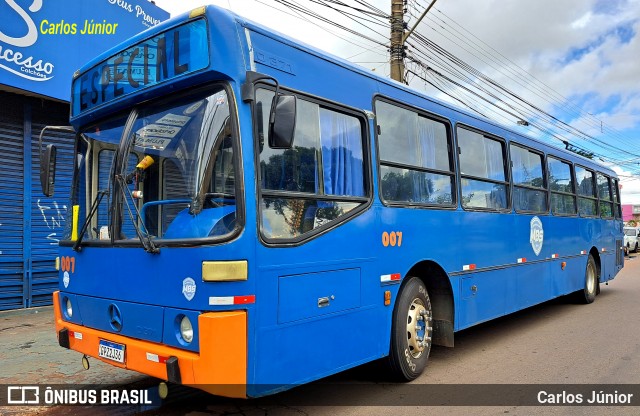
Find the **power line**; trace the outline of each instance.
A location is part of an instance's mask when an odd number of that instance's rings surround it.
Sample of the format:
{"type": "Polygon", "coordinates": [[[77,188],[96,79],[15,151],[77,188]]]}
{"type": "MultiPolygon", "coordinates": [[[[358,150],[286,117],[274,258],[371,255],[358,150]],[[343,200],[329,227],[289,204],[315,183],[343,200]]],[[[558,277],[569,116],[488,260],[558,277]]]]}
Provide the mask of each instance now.
{"type": "Polygon", "coordinates": [[[502,94],[509,96],[511,98],[522,102],[540,114],[550,119],[551,123],[558,124],[564,129],[569,129],[575,135],[584,139],[596,141],[606,146],[625,152],[625,150],[617,148],[590,135],[572,126],[540,108],[502,85],[491,78],[485,75],[474,67],[423,36],[418,34],[417,40],[427,47],[439,54],[445,56],[450,60],[480,80],[491,85],[492,87],[500,90],[502,94]]]}
{"type": "MultiPolygon", "coordinates": [[[[434,24],[427,27],[438,33],[446,39],[450,40],[447,35],[441,32],[438,28],[461,40],[466,44],[474,45],[473,52],[456,43],[457,46],[462,48],[523,87],[554,106],[559,111],[579,117],[586,117],[582,122],[593,128],[604,129],[604,123],[600,120],[587,113],[575,105],[568,99],[555,91],[492,47],[449,17],[436,7],[435,11],[443,16],[443,19],[431,13],[427,18],[434,24]],[[501,66],[497,68],[478,56],[476,52],[501,66]],[[522,83],[523,75],[527,78],[528,83],[522,83]],[[453,25],[458,26],[460,30],[456,29],[453,25]],[[563,103],[557,102],[558,97],[563,103]],[[505,73],[506,70],[514,76],[505,73]],[[568,112],[568,107],[574,110],[568,112]],[[462,31],[469,34],[470,36],[465,35],[462,31]],[[448,20],[449,24],[444,20],[448,20]]],[[[625,137],[613,129],[608,133],[626,145],[632,145],[625,137]]]]}
{"type": "MultiPolygon", "coordinates": [[[[387,19],[389,18],[389,15],[378,9],[377,11],[368,7],[369,11],[348,4],[342,1],[336,0],[322,0],[326,3],[333,3],[345,7],[352,9],[366,15],[369,15],[377,17],[381,17],[387,19]]],[[[317,0],[309,0],[314,2],[317,0]]]]}
{"type": "MultiPolygon", "coordinates": [[[[494,90],[499,90],[499,94],[509,97],[510,100],[515,100],[523,103],[545,118],[556,127],[579,138],[589,141],[602,147],[626,154],[634,154],[626,150],[610,144],[599,139],[581,130],[574,127],[542,109],[485,75],[474,67],[451,53],[432,41],[420,34],[416,34],[415,39],[423,46],[431,50],[435,53],[454,63],[463,70],[474,76],[475,80],[479,80],[490,85],[494,90]]],[[[503,103],[506,103],[503,99],[498,97],[495,93],[489,93],[486,89],[479,87],[479,84],[467,78],[467,81],[473,82],[477,88],[481,88],[484,93],[488,94],[493,98],[503,103]]],[[[418,49],[418,45],[412,45],[414,48],[418,49]]],[[[510,104],[509,107],[513,108],[510,104]]]]}
{"type": "MultiPolygon", "coordinates": [[[[357,23],[364,26],[368,29],[374,31],[371,28],[356,20],[359,19],[378,25],[385,26],[384,22],[377,20],[368,16],[359,16],[349,12],[337,8],[330,5],[329,3],[339,3],[347,7],[347,8],[351,8],[362,13],[367,14],[366,12],[362,12],[360,9],[354,8],[343,3],[330,0],[307,0],[316,4],[327,7],[343,15],[357,23]]],[[[382,36],[386,36],[378,32],[375,32],[382,36]]]]}
{"type": "Polygon", "coordinates": [[[321,21],[341,29],[347,32],[361,37],[377,44],[387,47],[386,43],[371,37],[355,30],[333,21],[327,18],[320,15],[316,12],[312,10],[300,5],[293,0],[275,0],[276,2],[281,4],[289,8],[294,11],[302,13],[321,21]]]}
{"type": "MultiPolygon", "coordinates": [[[[487,111],[508,123],[524,119],[532,126],[547,135],[568,144],[567,140],[559,136],[544,124],[612,153],[627,156],[640,156],[598,138],[568,123],[513,91],[420,33],[415,33],[414,42],[408,43],[414,53],[410,55],[413,64],[424,67],[425,76],[420,75],[414,68],[411,74],[463,106],[487,118],[487,111]],[[503,113],[516,119],[510,121],[503,113]],[[449,76],[442,74],[443,69],[449,76]]],[[[554,96],[566,99],[458,24],[439,10],[434,9],[444,17],[427,17],[432,24],[429,28],[456,46],[555,107],[560,108],[564,105],[554,101],[554,96]],[[536,82],[522,83],[523,75],[536,82]],[[471,50],[463,45],[475,46],[471,50]]],[[[340,0],[307,0],[312,3],[330,9],[345,19],[355,22],[371,33],[380,36],[385,36],[372,28],[370,24],[390,28],[390,24],[377,19],[389,18],[388,14],[362,1],[354,0],[358,7],[340,0]]],[[[371,48],[350,42],[366,49],[350,57],[357,57],[380,46],[388,49],[388,45],[366,34],[326,17],[294,0],[274,0],[302,17],[305,15],[376,44],[371,48]]],[[[416,6],[423,6],[416,0],[404,2],[411,16],[411,8],[419,12],[416,6]]],[[[592,152],[603,160],[608,159],[613,163],[628,164],[632,163],[592,152]]],[[[381,63],[374,70],[385,64],[380,61],[366,61],[362,63],[381,63]]],[[[585,113],[579,109],[571,114],[581,116],[585,113]]],[[[587,151],[592,151],[570,143],[575,147],[587,151]]],[[[618,137],[618,141],[626,143],[623,137],[618,137]]],[[[596,119],[591,116],[591,128],[596,119]]],[[[349,40],[334,34],[345,41],[349,40]]],[[[598,119],[599,125],[604,124],[598,119]]],[[[315,23],[319,27],[329,30],[315,23]]]]}
{"type": "MultiPolygon", "coordinates": [[[[472,39],[454,28],[448,29],[444,20],[439,18],[434,14],[428,18],[436,25],[428,27],[438,33],[438,27],[455,37],[468,44],[475,46],[474,51],[478,51],[483,56],[500,66],[496,67],[490,63],[483,61],[502,74],[521,86],[554,106],[559,110],[570,115],[580,117],[586,117],[583,122],[593,128],[601,129],[604,125],[602,121],[594,117],[580,108],[574,105],[571,101],[540,81],[532,74],[525,70],[484,42],[440,11],[436,9],[437,11],[474,38],[472,39]],[[523,83],[523,74],[529,82],[523,83]],[[558,103],[557,99],[561,99],[562,103],[558,103]],[[478,42],[473,41],[475,38],[478,42]]],[[[628,139],[616,132],[615,136],[622,142],[629,145],[628,139]]],[[[473,52],[464,47],[465,51],[473,54],[473,52]]],[[[446,38],[446,35],[439,33],[446,38]]]]}
{"type": "Polygon", "coordinates": [[[574,114],[581,116],[586,116],[592,119],[596,122],[598,127],[605,124],[601,120],[586,112],[581,108],[574,104],[567,98],[553,89],[533,75],[518,65],[472,33],[456,22],[439,9],[435,10],[441,14],[452,23],[470,35],[492,51],[504,61],[508,62],[510,64],[507,68],[511,69],[511,65],[516,68],[522,73],[526,74],[528,78],[541,86],[540,91],[551,96],[555,96],[558,99],[575,110],[574,114]]]}
{"type": "MultiPolygon", "coordinates": [[[[448,81],[451,82],[463,91],[470,94],[474,95],[482,100],[490,102],[487,98],[483,97],[479,94],[441,74],[438,73],[428,66],[425,70],[426,73],[432,73],[442,77],[448,81]]],[[[531,122],[530,125],[545,134],[559,141],[569,147],[569,143],[563,137],[559,136],[554,132],[545,127],[534,122],[531,122]]],[[[450,96],[452,95],[448,93],[441,88],[436,86],[418,74],[412,71],[414,74],[440,91],[450,96]]],[[[591,153],[595,156],[601,156],[593,152],[592,152],[579,146],[571,145],[573,147],[577,150],[591,153]]],[[[517,118],[515,114],[498,106],[502,111],[517,118]]],[[[473,110],[473,109],[464,102],[463,103],[465,106],[473,110]]],[[[461,100],[455,97],[451,97],[460,102],[461,100]]],[[[480,112],[478,113],[485,117],[487,116],[480,112]]],[[[417,63],[414,57],[412,61],[417,63]]],[[[490,104],[496,106],[495,102],[490,104]]],[[[490,109],[492,107],[486,107],[490,109]]]]}
{"type": "MultiPolygon", "coordinates": [[[[334,32],[322,26],[303,16],[295,10],[292,10],[293,13],[277,8],[272,5],[259,0],[253,0],[255,1],[277,11],[312,24],[317,27],[332,35],[345,41],[355,46],[366,48],[365,46],[354,39],[350,39],[337,34],[334,32]]],[[[380,46],[387,48],[386,44],[380,44],[376,41],[376,46],[370,49],[366,49],[365,52],[373,49],[380,46]]]]}

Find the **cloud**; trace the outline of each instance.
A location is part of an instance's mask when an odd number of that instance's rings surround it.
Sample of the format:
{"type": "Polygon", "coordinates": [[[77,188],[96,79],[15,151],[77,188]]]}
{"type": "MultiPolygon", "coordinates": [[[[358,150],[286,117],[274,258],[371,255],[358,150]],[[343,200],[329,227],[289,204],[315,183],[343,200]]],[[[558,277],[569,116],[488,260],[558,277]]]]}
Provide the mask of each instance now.
{"type": "Polygon", "coordinates": [[[621,200],[622,204],[640,204],[640,179],[635,176],[633,176],[631,172],[619,166],[614,166],[613,169],[620,177],[621,193],[621,200]]]}

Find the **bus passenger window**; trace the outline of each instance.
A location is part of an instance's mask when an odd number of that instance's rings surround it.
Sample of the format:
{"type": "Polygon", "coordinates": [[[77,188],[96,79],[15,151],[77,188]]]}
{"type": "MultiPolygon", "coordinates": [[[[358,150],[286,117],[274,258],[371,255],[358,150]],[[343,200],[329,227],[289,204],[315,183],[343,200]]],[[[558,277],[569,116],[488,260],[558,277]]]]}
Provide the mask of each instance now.
{"type": "Polygon", "coordinates": [[[577,214],[575,193],[573,189],[572,170],[570,164],[551,157],[548,157],[548,180],[551,192],[551,213],[559,215],[573,215],[577,214]]]}
{"type": "Polygon", "coordinates": [[[543,213],[548,211],[546,186],[543,173],[543,156],[540,154],[514,144],[510,144],[510,148],[512,167],[512,172],[514,187],[513,201],[515,210],[519,212],[543,213]]]}
{"type": "Polygon", "coordinates": [[[575,167],[578,198],[578,211],[580,215],[587,216],[595,216],[598,214],[597,207],[596,191],[593,172],[579,166],[575,167]]]}
{"type": "Polygon", "coordinates": [[[460,151],[460,164],[462,199],[462,207],[467,208],[475,208],[497,210],[504,210],[508,208],[507,189],[508,183],[506,179],[504,156],[504,143],[495,139],[477,132],[458,127],[457,132],[460,151]]]}
{"type": "Polygon", "coordinates": [[[368,201],[365,187],[363,149],[363,125],[361,120],[348,114],[336,111],[298,97],[294,140],[292,149],[270,149],[267,138],[269,116],[262,113],[269,110],[274,93],[260,88],[256,94],[255,118],[258,142],[256,147],[260,153],[259,160],[259,178],[261,186],[261,232],[268,239],[295,239],[342,217],[368,201]]]}
{"type": "Polygon", "coordinates": [[[375,105],[377,122],[379,130],[378,141],[380,156],[381,197],[388,202],[400,202],[412,204],[453,206],[455,200],[453,163],[449,152],[451,136],[446,123],[421,116],[417,113],[379,100],[375,105]]]}
{"type": "Polygon", "coordinates": [[[601,217],[606,218],[613,218],[613,204],[611,194],[610,179],[606,176],[600,173],[597,173],[597,182],[598,194],[600,201],[599,208],[600,206],[600,213],[601,217]]]}
{"type": "Polygon", "coordinates": [[[612,186],[614,205],[615,206],[614,211],[614,217],[618,219],[623,217],[622,216],[621,205],[618,179],[612,179],[612,186]]]}
{"type": "MultiPolygon", "coordinates": [[[[319,105],[302,100],[298,100],[297,109],[296,129],[294,139],[294,148],[285,150],[277,149],[271,149],[266,143],[261,154],[261,167],[264,174],[262,178],[263,189],[295,192],[318,193],[320,145],[319,105]]],[[[270,109],[270,105],[263,104],[264,108],[270,109]]],[[[267,132],[268,128],[263,131],[267,132]]]]}

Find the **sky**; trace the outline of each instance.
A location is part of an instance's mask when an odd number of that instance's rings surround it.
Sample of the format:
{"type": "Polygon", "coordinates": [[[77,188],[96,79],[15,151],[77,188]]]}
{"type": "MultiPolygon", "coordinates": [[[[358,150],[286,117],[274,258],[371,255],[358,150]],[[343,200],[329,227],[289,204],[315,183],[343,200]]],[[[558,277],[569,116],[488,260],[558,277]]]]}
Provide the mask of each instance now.
{"type": "MultiPolygon", "coordinates": [[[[538,115],[526,119],[532,124],[526,127],[517,126],[513,117],[482,112],[499,122],[559,147],[564,147],[558,138],[565,139],[577,147],[595,153],[595,159],[612,168],[619,174],[622,186],[621,195],[623,204],[640,204],[640,0],[575,0],[569,1],[547,0],[438,0],[427,16],[417,27],[416,32],[443,47],[474,68],[540,109],[579,130],[579,135],[570,135],[563,131],[554,130],[557,139],[531,125],[543,125],[538,115]]],[[[307,17],[302,17],[275,0],[155,0],[156,4],[175,16],[207,3],[226,8],[242,16],[321,49],[356,63],[385,76],[389,75],[388,53],[385,47],[307,17]]],[[[313,9],[332,20],[383,43],[387,42],[388,28],[374,23],[350,20],[326,7],[322,7],[309,0],[291,0],[296,3],[313,9]]],[[[409,82],[412,87],[458,105],[450,96],[464,100],[464,94],[443,88],[449,95],[444,94],[416,76],[409,75],[409,82]]],[[[406,19],[411,28],[430,0],[408,0],[406,19]]],[[[420,51],[418,42],[412,35],[408,41],[408,53],[425,64],[437,68],[438,61],[429,61],[430,55],[420,51]]],[[[407,66],[441,88],[445,84],[415,64],[407,66]]],[[[363,1],[389,13],[391,0],[363,1]]],[[[356,0],[345,0],[349,4],[356,5],[356,0]]]]}

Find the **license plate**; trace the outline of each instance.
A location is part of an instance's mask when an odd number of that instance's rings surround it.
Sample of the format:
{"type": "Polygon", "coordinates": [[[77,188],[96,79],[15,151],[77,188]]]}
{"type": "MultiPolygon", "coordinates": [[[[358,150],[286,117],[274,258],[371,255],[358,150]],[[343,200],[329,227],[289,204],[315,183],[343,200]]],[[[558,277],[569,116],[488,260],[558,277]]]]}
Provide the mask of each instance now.
{"type": "Polygon", "coordinates": [[[99,344],[99,348],[98,355],[103,358],[121,363],[124,363],[125,353],[125,345],[119,344],[104,340],[100,340],[99,344]]]}

